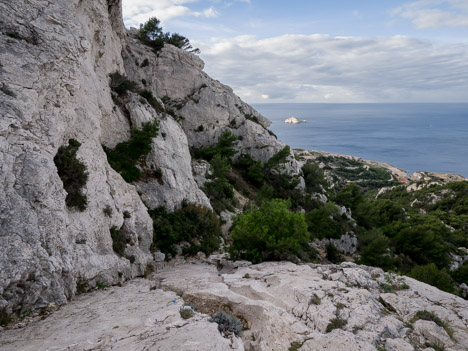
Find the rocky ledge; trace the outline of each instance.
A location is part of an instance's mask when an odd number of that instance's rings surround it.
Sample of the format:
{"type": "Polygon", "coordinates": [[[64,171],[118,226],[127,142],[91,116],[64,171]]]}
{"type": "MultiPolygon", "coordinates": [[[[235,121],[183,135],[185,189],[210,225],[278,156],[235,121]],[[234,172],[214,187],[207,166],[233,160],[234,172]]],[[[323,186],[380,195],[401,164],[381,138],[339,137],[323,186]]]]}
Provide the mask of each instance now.
{"type": "Polygon", "coordinates": [[[298,265],[286,262],[268,263],[252,265],[247,262],[231,262],[212,256],[209,260],[174,265],[154,274],[148,279],[137,279],[121,287],[113,287],[83,295],[42,321],[32,322],[25,329],[3,331],[0,343],[0,350],[104,350],[117,349],[172,350],[176,344],[179,350],[385,350],[390,351],[435,350],[468,350],[468,301],[409,278],[386,273],[379,269],[346,262],[339,265],[298,265]],[[223,336],[217,329],[217,324],[210,322],[210,315],[218,311],[224,311],[238,317],[245,327],[241,338],[227,334],[223,336]],[[192,317],[183,320],[180,311],[186,303],[194,312],[192,317]]]}

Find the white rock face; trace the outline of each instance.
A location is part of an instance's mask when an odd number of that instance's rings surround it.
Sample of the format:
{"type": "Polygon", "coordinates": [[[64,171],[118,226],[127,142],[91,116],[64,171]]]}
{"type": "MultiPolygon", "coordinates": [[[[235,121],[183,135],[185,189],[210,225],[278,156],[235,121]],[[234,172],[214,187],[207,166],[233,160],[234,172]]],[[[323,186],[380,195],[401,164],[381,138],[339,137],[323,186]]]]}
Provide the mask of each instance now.
{"type": "Polygon", "coordinates": [[[109,73],[123,70],[122,51],[123,30],[119,1],[59,1],[20,0],[0,3],[0,19],[2,26],[0,41],[1,80],[11,91],[10,96],[0,91],[0,107],[2,114],[0,121],[0,230],[2,241],[0,248],[0,309],[11,313],[16,306],[43,307],[51,303],[62,304],[74,295],[78,281],[114,283],[124,278],[142,274],[146,266],[152,259],[148,249],[152,239],[152,222],[133,185],[126,184],[109,166],[100,142],[109,139],[114,131],[121,140],[128,131],[128,125],[122,124],[122,116],[115,115],[109,87],[109,73]],[[59,147],[67,143],[71,137],[82,143],[77,156],[87,167],[90,176],[84,191],[88,199],[88,208],[83,213],[68,209],[65,204],[66,195],[53,160],[59,147]],[[123,229],[134,245],[127,248],[126,256],[135,256],[134,264],[113,252],[110,231],[111,226],[123,229]],[[103,211],[108,205],[112,211],[112,217],[105,216],[103,211]],[[124,219],[125,210],[131,216],[124,219]],[[9,37],[8,32],[18,34],[9,37]]]}
{"type": "Polygon", "coordinates": [[[136,186],[139,191],[144,202],[151,208],[163,206],[170,210],[179,207],[183,200],[211,208],[209,200],[206,196],[199,188],[195,181],[192,173],[191,158],[186,137],[182,129],[179,125],[172,117],[169,116],[160,120],[160,135],[153,140],[152,150],[148,155],[146,159],[146,164],[153,170],[161,169],[162,175],[161,180],[141,181],[137,182],[136,186]]]}
{"type": "MultiPolygon", "coordinates": [[[[285,146],[265,129],[272,123],[235,95],[231,88],[211,78],[203,71],[204,63],[198,56],[176,48],[168,44],[160,51],[158,56],[149,48],[143,45],[130,33],[127,39],[127,45],[124,54],[125,67],[128,75],[133,81],[140,82],[144,80],[147,88],[153,90],[158,97],[164,99],[167,109],[173,109],[176,114],[183,117],[182,126],[187,136],[189,147],[200,148],[215,144],[222,132],[228,129],[242,138],[238,144],[239,151],[250,155],[256,160],[266,161],[285,146]],[[141,65],[146,58],[149,64],[141,65]]],[[[292,162],[296,162],[292,156],[292,162]]]]}

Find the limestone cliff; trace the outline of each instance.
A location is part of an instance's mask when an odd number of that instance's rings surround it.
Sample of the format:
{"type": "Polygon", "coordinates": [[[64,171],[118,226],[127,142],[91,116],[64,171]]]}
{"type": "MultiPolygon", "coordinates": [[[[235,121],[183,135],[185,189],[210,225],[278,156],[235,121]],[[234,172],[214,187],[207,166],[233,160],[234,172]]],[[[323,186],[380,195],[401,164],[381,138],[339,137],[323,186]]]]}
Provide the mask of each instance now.
{"type": "MultiPolygon", "coordinates": [[[[21,308],[63,304],[75,294],[78,287],[100,283],[113,284],[142,274],[153,259],[149,249],[152,241],[152,222],[146,207],[166,206],[169,210],[179,206],[183,199],[209,207],[210,202],[194,180],[189,149],[213,144],[227,127],[242,139],[239,150],[264,161],[285,146],[267,131],[268,121],[236,96],[230,88],[212,79],[203,72],[203,63],[197,56],[168,45],[157,55],[127,32],[123,25],[120,0],[60,0],[51,2],[40,0],[0,2],[0,73],[1,77],[0,108],[2,115],[0,121],[0,310],[10,313],[21,308]],[[103,146],[112,147],[128,138],[131,128],[153,120],[159,120],[160,130],[146,159],[144,167],[161,170],[161,179],[151,179],[129,184],[109,166],[103,146]],[[73,138],[81,144],[76,157],[86,165],[89,178],[83,191],[87,198],[87,209],[82,212],[66,207],[65,201],[67,194],[53,161],[58,149],[73,138]],[[109,84],[109,75],[117,71],[143,86],[183,118],[180,125],[168,114],[156,111],[135,94],[131,94],[118,104],[114,101],[109,84]],[[114,253],[110,230],[124,234],[127,244],[122,257],[114,253]]],[[[300,167],[291,156],[290,169],[297,173],[300,167]]]]}

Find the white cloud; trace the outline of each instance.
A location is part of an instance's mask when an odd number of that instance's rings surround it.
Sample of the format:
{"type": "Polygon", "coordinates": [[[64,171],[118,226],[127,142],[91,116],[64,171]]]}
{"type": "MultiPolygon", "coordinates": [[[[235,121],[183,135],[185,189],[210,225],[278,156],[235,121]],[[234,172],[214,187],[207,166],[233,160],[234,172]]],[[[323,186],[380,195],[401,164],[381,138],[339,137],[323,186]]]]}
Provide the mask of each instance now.
{"type": "Polygon", "coordinates": [[[421,0],[406,4],[393,10],[392,9],[392,14],[411,20],[414,26],[418,29],[448,27],[468,27],[468,0],[421,0]]]}
{"type": "Polygon", "coordinates": [[[123,14],[125,25],[128,27],[138,27],[140,23],[144,23],[151,17],[156,17],[163,22],[176,17],[190,16],[212,18],[217,17],[219,14],[213,6],[207,8],[202,11],[195,11],[186,6],[191,3],[199,2],[199,0],[123,0],[123,14]]]}
{"type": "Polygon", "coordinates": [[[193,42],[194,46],[198,47],[203,51],[201,56],[206,62],[206,71],[215,78],[233,87],[238,95],[250,102],[270,101],[275,102],[318,102],[323,101],[350,102],[418,101],[423,102],[466,101],[466,93],[468,89],[468,46],[462,45],[436,44],[403,36],[397,36],[390,38],[373,38],[333,37],[328,35],[317,34],[313,35],[286,35],[264,39],[258,39],[254,36],[246,36],[212,39],[210,43],[193,42]]]}

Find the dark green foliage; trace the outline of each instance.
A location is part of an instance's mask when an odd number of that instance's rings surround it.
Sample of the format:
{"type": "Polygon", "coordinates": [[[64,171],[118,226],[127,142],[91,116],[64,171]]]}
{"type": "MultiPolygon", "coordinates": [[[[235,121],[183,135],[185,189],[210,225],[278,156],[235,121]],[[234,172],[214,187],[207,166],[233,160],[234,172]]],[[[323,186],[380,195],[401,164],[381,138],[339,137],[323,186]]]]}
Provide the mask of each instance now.
{"type": "Polygon", "coordinates": [[[108,217],[112,217],[113,210],[112,209],[109,205],[106,205],[103,210],[103,213],[108,217]]]}
{"type": "Polygon", "coordinates": [[[219,248],[221,233],[219,219],[212,211],[204,207],[183,202],[181,208],[169,213],[163,206],[149,211],[153,221],[154,234],[153,239],[153,249],[157,248],[163,252],[168,253],[174,256],[176,253],[176,244],[185,241],[189,243],[190,247],[184,249],[184,254],[188,255],[192,255],[201,251],[208,255],[219,248]]]}
{"type": "Polygon", "coordinates": [[[194,49],[187,38],[177,33],[172,33],[172,34],[168,32],[164,33],[162,27],[160,27],[160,22],[156,17],[152,17],[144,24],[140,24],[139,38],[142,42],[149,46],[153,48],[156,53],[160,51],[164,46],[165,43],[170,44],[187,51],[194,53],[200,53],[200,49],[194,49]]]}
{"type": "Polygon", "coordinates": [[[244,178],[255,186],[259,187],[263,185],[264,181],[264,177],[263,166],[260,161],[254,161],[249,155],[243,154],[239,156],[234,165],[235,168],[239,170],[244,178]]]}
{"type": "Polygon", "coordinates": [[[445,269],[439,270],[435,264],[432,263],[427,265],[421,266],[416,266],[410,271],[408,275],[413,278],[423,282],[434,286],[442,290],[447,292],[454,293],[455,289],[454,285],[450,276],[445,269]]]}
{"type": "Polygon", "coordinates": [[[105,283],[101,282],[97,281],[99,282],[96,282],[96,289],[101,290],[103,290],[107,288],[108,287],[105,283]]]}
{"type": "Polygon", "coordinates": [[[164,108],[154,96],[151,91],[147,90],[142,90],[139,92],[140,96],[141,96],[147,100],[150,105],[154,108],[156,112],[160,113],[164,112],[164,108]]]}
{"type": "Polygon", "coordinates": [[[278,167],[286,162],[288,157],[290,154],[290,148],[289,146],[285,146],[285,147],[269,159],[264,165],[265,169],[269,169],[270,170],[274,169],[278,169],[278,167]]]}
{"type": "Polygon", "coordinates": [[[232,133],[228,128],[220,136],[217,143],[213,146],[198,150],[194,150],[194,156],[197,158],[202,158],[209,161],[216,155],[218,155],[230,159],[238,152],[234,149],[236,145],[238,140],[237,136],[232,133]]]}
{"type": "Polygon", "coordinates": [[[197,48],[193,48],[188,39],[185,37],[177,33],[165,33],[163,37],[164,41],[169,44],[173,45],[181,49],[194,53],[199,54],[200,52],[201,51],[197,48]]]}
{"type": "Polygon", "coordinates": [[[213,322],[218,324],[218,330],[224,334],[232,333],[239,337],[242,336],[242,332],[243,326],[241,321],[236,317],[223,311],[218,311],[211,317],[209,321],[213,322]]]}
{"type": "Polygon", "coordinates": [[[196,131],[201,132],[204,130],[204,126],[203,125],[199,125],[196,131]]]}
{"type": "Polygon", "coordinates": [[[344,260],[341,254],[334,244],[332,243],[328,243],[326,246],[326,257],[330,262],[335,263],[340,263],[344,260]]]}
{"type": "Polygon", "coordinates": [[[187,308],[182,307],[179,311],[180,315],[182,319],[189,319],[193,317],[194,315],[193,309],[187,308]]]}
{"type": "Polygon", "coordinates": [[[11,318],[6,309],[5,308],[1,308],[3,309],[0,309],[0,326],[5,326],[11,322],[11,318]]]}
{"type": "Polygon", "coordinates": [[[137,162],[151,151],[151,146],[152,138],[156,137],[159,129],[159,123],[156,119],[155,121],[143,123],[141,129],[132,129],[130,138],[128,141],[117,144],[115,148],[111,149],[104,147],[104,151],[106,152],[108,161],[112,168],[122,175],[125,180],[130,183],[141,177],[141,171],[136,166],[137,162]]]}
{"type": "Polygon", "coordinates": [[[246,119],[251,121],[255,123],[263,126],[260,122],[258,118],[258,117],[255,116],[250,114],[244,114],[244,116],[246,119]]]}
{"type": "Polygon", "coordinates": [[[134,82],[129,80],[126,76],[122,75],[118,72],[113,72],[115,73],[110,74],[110,86],[113,91],[120,95],[124,94],[128,91],[137,92],[139,89],[138,84],[134,82]]]}
{"type": "Polygon", "coordinates": [[[351,184],[344,188],[336,195],[335,200],[337,203],[351,209],[354,213],[358,206],[363,202],[364,198],[361,189],[357,184],[351,184]]]}
{"type": "Polygon", "coordinates": [[[230,163],[228,159],[217,154],[213,158],[210,163],[213,174],[209,177],[211,181],[204,183],[203,189],[210,201],[214,210],[218,213],[226,209],[230,211],[233,211],[236,204],[234,197],[234,191],[232,186],[227,179],[228,174],[231,168],[230,163]]]}
{"type": "Polygon", "coordinates": [[[443,267],[447,265],[449,261],[448,253],[449,247],[444,243],[444,238],[449,236],[450,231],[443,223],[430,216],[426,216],[414,214],[408,222],[409,225],[400,230],[394,239],[396,243],[397,250],[407,255],[415,262],[422,265],[435,262],[438,267],[443,267]]]}
{"type": "Polygon", "coordinates": [[[147,84],[147,83],[146,79],[142,79],[141,81],[144,86],[148,85],[147,84]]]}
{"type": "Polygon", "coordinates": [[[386,270],[390,270],[394,268],[394,261],[392,252],[390,249],[390,239],[384,235],[380,229],[372,229],[366,232],[365,232],[359,236],[359,243],[361,250],[360,254],[361,258],[359,262],[361,264],[380,267],[386,270]]]}
{"type": "Polygon", "coordinates": [[[54,158],[54,162],[58,170],[58,174],[62,181],[67,194],[66,201],[66,205],[71,208],[75,208],[82,212],[87,209],[87,197],[82,192],[82,188],[86,185],[88,178],[87,168],[85,164],[78,160],[76,157],[77,152],[81,144],[74,139],[69,139],[69,146],[61,146],[54,158]]]}
{"type": "Polygon", "coordinates": [[[124,233],[122,229],[117,228],[115,225],[110,228],[110,232],[113,244],[113,251],[121,257],[125,256],[124,255],[124,253],[127,243],[127,238],[124,233]]]}
{"type": "Polygon", "coordinates": [[[302,347],[303,343],[295,341],[291,343],[289,349],[288,347],[288,351],[296,351],[300,349],[302,347]]]}
{"type": "Polygon", "coordinates": [[[269,134],[277,139],[278,139],[277,135],[273,132],[271,130],[267,129],[267,131],[269,134]]]}
{"type": "Polygon", "coordinates": [[[140,66],[142,68],[148,66],[149,66],[149,61],[146,57],[140,66]]]}
{"type": "Polygon", "coordinates": [[[145,42],[149,41],[153,41],[160,37],[163,32],[162,27],[160,27],[160,21],[155,17],[151,17],[144,25],[140,23],[139,39],[145,42]]]}
{"type": "Polygon", "coordinates": [[[453,279],[459,283],[464,283],[468,285],[468,261],[466,261],[465,264],[459,267],[455,270],[450,273],[453,279]]]}
{"type": "Polygon", "coordinates": [[[235,218],[231,235],[233,239],[233,243],[230,248],[230,252],[233,259],[246,259],[256,263],[268,260],[284,260],[301,254],[309,240],[309,235],[303,214],[289,211],[290,204],[287,200],[275,199],[268,202],[263,203],[260,207],[245,211],[244,213],[235,218]]]}
{"type": "Polygon", "coordinates": [[[326,202],[328,203],[318,205],[318,208],[311,210],[305,214],[305,216],[309,231],[313,237],[320,239],[328,238],[331,239],[337,239],[339,238],[351,229],[348,222],[339,215],[339,210],[333,202],[326,202]]]}
{"type": "Polygon", "coordinates": [[[324,173],[319,166],[311,162],[307,162],[302,168],[303,175],[306,186],[307,192],[321,192],[322,188],[324,188],[328,185],[325,179],[324,173]]]}
{"type": "Polygon", "coordinates": [[[326,333],[330,333],[332,330],[336,329],[340,329],[346,326],[347,325],[347,321],[341,318],[337,317],[334,317],[327,326],[326,331],[326,333]]]}

